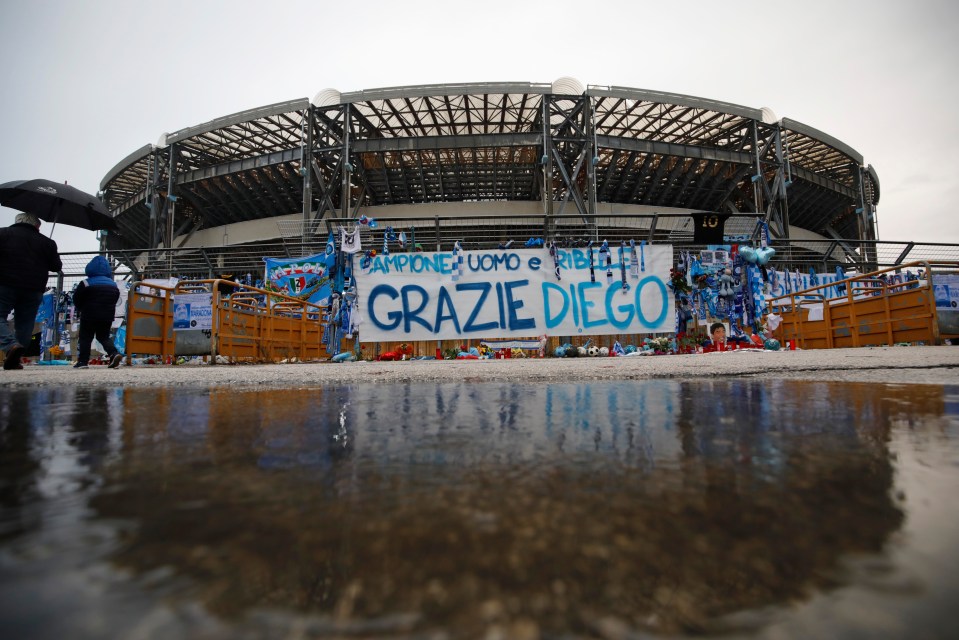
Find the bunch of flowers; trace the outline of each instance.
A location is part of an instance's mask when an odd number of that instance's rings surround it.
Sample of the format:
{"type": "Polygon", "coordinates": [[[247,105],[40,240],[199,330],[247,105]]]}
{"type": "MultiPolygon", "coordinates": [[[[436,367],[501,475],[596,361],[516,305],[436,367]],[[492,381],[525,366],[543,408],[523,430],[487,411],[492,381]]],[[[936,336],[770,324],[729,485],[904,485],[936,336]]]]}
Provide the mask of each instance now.
{"type": "Polygon", "coordinates": [[[668,286],[673,290],[674,294],[678,295],[684,293],[688,293],[690,290],[689,284],[686,280],[685,271],[679,267],[670,268],[670,273],[668,286]]]}
{"type": "Polygon", "coordinates": [[[701,342],[701,338],[694,334],[678,333],[676,337],[677,348],[680,353],[687,353],[694,352],[701,342]]]}
{"type": "Polygon", "coordinates": [[[644,340],[644,344],[657,353],[666,353],[672,351],[672,341],[670,337],[664,336],[654,338],[648,338],[644,340]]]}

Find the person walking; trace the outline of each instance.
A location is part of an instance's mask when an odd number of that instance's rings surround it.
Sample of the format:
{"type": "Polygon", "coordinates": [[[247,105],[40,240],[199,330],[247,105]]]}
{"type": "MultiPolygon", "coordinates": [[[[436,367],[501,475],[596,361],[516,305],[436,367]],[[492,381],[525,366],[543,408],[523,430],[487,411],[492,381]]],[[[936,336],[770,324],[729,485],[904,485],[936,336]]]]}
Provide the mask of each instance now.
{"type": "Polygon", "coordinates": [[[50,272],[60,272],[62,265],[56,242],[40,233],[40,220],[31,213],[21,213],[16,216],[14,225],[0,229],[0,349],[3,353],[3,370],[23,369],[20,360],[32,337],[37,312],[42,301],[50,272]],[[10,332],[7,319],[12,310],[14,317],[14,333],[10,332]]]}
{"type": "Polygon", "coordinates": [[[85,267],[86,279],[80,282],[74,293],[73,298],[79,320],[78,350],[77,361],[73,368],[84,369],[88,368],[92,341],[94,336],[105,349],[110,368],[118,368],[123,358],[116,348],[110,334],[115,314],[116,304],[120,296],[119,289],[113,278],[110,265],[103,256],[97,255],[85,267]]]}

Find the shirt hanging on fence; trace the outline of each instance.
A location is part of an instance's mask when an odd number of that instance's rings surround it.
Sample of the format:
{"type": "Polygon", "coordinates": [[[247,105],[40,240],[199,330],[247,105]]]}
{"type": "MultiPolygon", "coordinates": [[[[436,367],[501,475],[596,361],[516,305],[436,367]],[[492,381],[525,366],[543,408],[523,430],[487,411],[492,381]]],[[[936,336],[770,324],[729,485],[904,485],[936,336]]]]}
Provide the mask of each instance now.
{"type": "Polygon", "coordinates": [[[693,242],[697,244],[722,244],[724,241],[724,227],[726,220],[730,217],[729,214],[703,213],[695,213],[691,215],[694,225],[694,237],[693,242]]]}
{"type": "Polygon", "coordinates": [[[352,254],[358,253],[362,250],[359,229],[355,228],[351,231],[347,231],[345,227],[340,227],[340,248],[343,253],[352,254]]]}

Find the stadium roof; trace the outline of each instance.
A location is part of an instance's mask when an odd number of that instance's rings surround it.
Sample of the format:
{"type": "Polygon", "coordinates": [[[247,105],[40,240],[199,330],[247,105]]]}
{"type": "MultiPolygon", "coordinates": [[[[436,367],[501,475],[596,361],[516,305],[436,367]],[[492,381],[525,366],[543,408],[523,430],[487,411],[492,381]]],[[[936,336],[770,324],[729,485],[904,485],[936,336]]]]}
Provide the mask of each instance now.
{"type": "Polygon", "coordinates": [[[788,213],[788,224],[826,235],[853,238],[862,236],[862,210],[875,206],[879,197],[878,176],[852,147],[814,128],[787,118],[777,119],[771,111],[690,96],[622,87],[590,86],[577,93],[557,93],[557,84],[477,83],[386,88],[344,93],[326,89],[311,100],[299,99],[248,110],[160,136],[157,145],[145,145],[119,162],[100,182],[106,204],[117,217],[121,232],[110,241],[127,248],[151,246],[151,208],[171,192],[177,199],[177,220],[183,232],[302,212],[307,198],[311,211],[331,214],[349,197],[348,209],[429,202],[536,201],[570,202],[584,210],[593,202],[684,210],[761,213],[773,199],[788,213]],[[339,188],[344,175],[349,186],[339,188]]]}

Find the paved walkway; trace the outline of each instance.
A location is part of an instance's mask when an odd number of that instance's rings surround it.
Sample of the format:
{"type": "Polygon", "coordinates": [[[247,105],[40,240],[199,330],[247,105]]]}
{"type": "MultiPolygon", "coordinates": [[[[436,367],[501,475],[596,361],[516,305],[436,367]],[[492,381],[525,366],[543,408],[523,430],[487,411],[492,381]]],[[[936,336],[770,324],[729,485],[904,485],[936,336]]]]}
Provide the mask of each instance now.
{"type": "Polygon", "coordinates": [[[770,352],[748,351],[692,355],[619,357],[615,358],[562,358],[465,361],[437,361],[333,363],[327,362],[272,365],[138,365],[111,370],[104,366],[92,366],[86,370],[75,370],[70,366],[32,365],[18,371],[0,371],[0,386],[52,386],[68,385],[101,386],[223,386],[296,388],[332,384],[367,382],[380,383],[483,381],[556,382],[666,378],[686,379],[759,376],[779,378],[898,383],[959,384],[959,347],[898,347],[770,352]]]}

